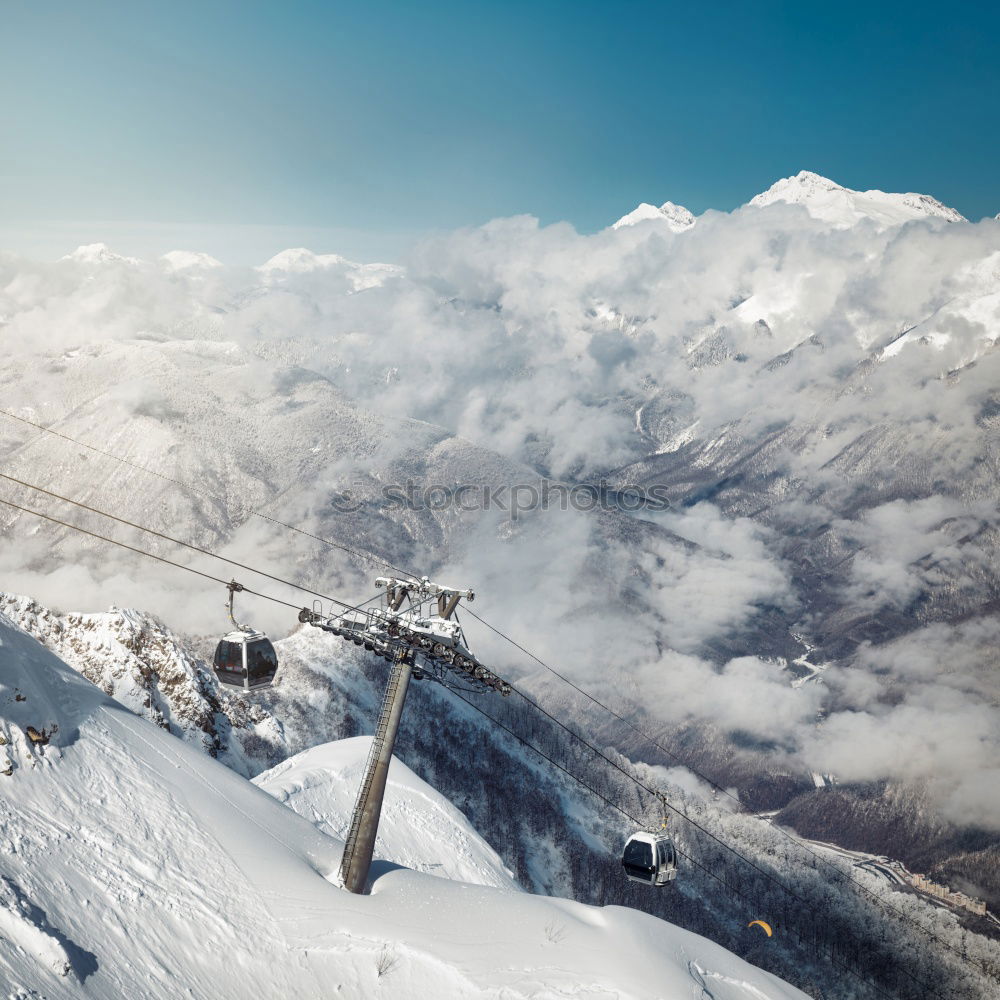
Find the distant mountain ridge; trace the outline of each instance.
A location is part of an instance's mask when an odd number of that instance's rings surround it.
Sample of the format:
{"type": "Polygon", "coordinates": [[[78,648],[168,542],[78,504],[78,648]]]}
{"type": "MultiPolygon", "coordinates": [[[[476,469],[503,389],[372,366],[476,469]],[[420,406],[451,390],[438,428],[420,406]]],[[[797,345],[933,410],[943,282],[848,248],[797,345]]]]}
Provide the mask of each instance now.
{"type": "MultiPolygon", "coordinates": [[[[744,207],[763,208],[780,203],[803,205],[812,217],[829,223],[838,228],[849,228],[865,218],[884,226],[891,226],[918,219],[939,218],[949,222],[967,222],[964,216],[929,195],[910,193],[888,193],[877,190],[854,191],[818,174],[804,170],[793,176],[778,180],[771,187],[752,198],[744,207]]],[[[665,222],[672,232],[681,232],[696,224],[696,218],[687,209],[668,201],[659,208],[644,202],[612,225],[612,230],[649,221],[665,222]]]]}
{"type": "Polygon", "coordinates": [[[669,229],[674,232],[682,232],[695,224],[695,218],[689,210],[668,200],[659,207],[646,203],[642,203],[635,209],[614,223],[611,228],[616,229],[646,221],[653,220],[665,222],[669,229]]]}
{"type": "Polygon", "coordinates": [[[761,208],[780,202],[805,206],[810,215],[839,227],[848,227],[865,218],[884,225],[895,225],[915,219],[928,218],[941,218],[949,222],[967,222],[964,216],[929,195],[910,193],[888,193],[877,190],[853,191],[810,171],[801,171],[795,176],[779,180],[768,189],[750,200],[749,206],[761,208]]]}
{"type": "MultiPolygon", "coordinates": [[[[812,217],[838,228],[848,228],[867,218],[881,227],[896,226],[909,221],[938,218],[952,223],[969,222],[961,213],[928,194],[886,192],[876,189],[860,191],[847,188],[815,172],[801,169],[797,174],[780,179],[748,201],[742,208],[765,208],[779,204],[802,205],[812,217]]],[[[283,249],[255,268],[259,273],[272,275],[299,274],[337,270],[345,272],[358,290],[378,285],[388,278],[405,272],[402,267],[392,264],[355,262],[335,253],[318,253],[303,247],[283,249]]],[[[657,205],[643,201],[608,227],[617,230],[649,222],[662,224],[672,233],[683,233],[697,224],[697,217],[687,208],[669,200],[657,205]]],[[[118,254],[102,242],[82,246],[60,259],[90,266],[97,266],[115,263],[141,264],[139,259],[118,254]]],[[[159,258],[163,266],[174,271],[212,269],[221,265],[219,261],[205,253],[174,249],[159,258]]]]}

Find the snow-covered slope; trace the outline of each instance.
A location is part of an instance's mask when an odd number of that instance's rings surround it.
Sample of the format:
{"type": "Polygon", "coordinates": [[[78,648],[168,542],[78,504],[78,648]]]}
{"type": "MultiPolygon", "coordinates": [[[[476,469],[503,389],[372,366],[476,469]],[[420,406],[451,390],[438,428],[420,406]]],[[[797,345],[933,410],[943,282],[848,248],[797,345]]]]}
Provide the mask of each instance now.
{"type": "MultiPolygon", "coordinates": [[[[463,814],[398,759],[391,762],[375,851],[377,857],[389,858],[403,866],[453,880],[497,887],[510,891],[520,891],[496,852],[475,832],[463,814]]],[[[332,836],[342,838],[346,835],[354,802],[371,745],[371,737],[364,736],[316,746],[293,757],[253,779],[254,783],[332,836]]]]}
{"type": "Polygon", "coordinates": [[[0,615],[0,730],[6,774],[0,774],[0,857],[0,976],[11,997],[176,999],[241,1000],[249,994],[317,999],[331,995],[420,997],[555,996],[684,997],[708,993],[724,1000],[802,998],[804,994],[755,969],[706,940],[634,911],[598,908],[436,878],[395,866],[378,866],[371,897],[353,897],[330,883],[342,845],[230,770],[132,714],[0,615]]]}
{"type": "Polygon", "coordinates": [[[848,228],[866,217],[883,226],[892,226],[916,219],[941,218],[951,222],[967,222],[960,213],[927,195],[911,193],[888,193],[877,190],[860,192],[845,188],[826,178],[808,171],[802,171],[795,175],[778,181],[767,190],[751,199],[749,206],[763,208],[780,202],[805,206],[810,215],[838,227],[848,228]]]}
{"type": "Polygon", "coordinates": [[[235,728],[246,742],[273,741],[279,738],[280,728],[269,712],[256,701],[243,700],[217,685],[211,675],[173,633],[154,617],[134,609],[113,608],[103,613],[58,615],[27,597],[0,593],[0,611],[106,693],[137,715],[208,751],[241,774],[256,774],[262,765],[244,749],[244,742],[234,737],[235,728]]]}
{"type": "Polygon", "coordinates": [[[644,202],[639,204],[636,209],[616,221],[611,228],[616,229],[651,220],[665,223],[672,232],[682,232],[695,224],[695,218],[689,210],[668,200],[659,207],[644,202]]]}

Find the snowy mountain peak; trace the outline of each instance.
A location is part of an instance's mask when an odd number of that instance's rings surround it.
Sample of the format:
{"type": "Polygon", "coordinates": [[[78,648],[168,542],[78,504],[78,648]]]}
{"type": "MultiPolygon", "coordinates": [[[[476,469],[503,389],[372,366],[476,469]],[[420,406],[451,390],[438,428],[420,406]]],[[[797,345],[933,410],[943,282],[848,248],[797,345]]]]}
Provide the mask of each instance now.
{"type": "Polygon", "coordinates": [[[291,248],[280,252],[258,267],[258,271],[266,272],[273,271],[300,272],[308,272],[336,266],[343,266],[352,267],[357,265],[338,254],[317,254],[306,248],[291,248]]]}
{"type": "Polygon", "coordinates": [[[672,232],[682,232],[695,224],[695,218],[691,212],[684,207],[668,201],[657,207],[648,203],[642,203],[635,209],[614,223],[612,228],[616,229],[651,220],[655,220],[666,223],[672,232]]]}
{"type": "Polygon", "coordinates": [[[292,248],[280,252],[255,269],[268,278],[279,281],[288,275],[303,274],[336,269],[349,281],[354,291],[377,287],[390,277],[400,274],[402,269],[395,265],[374,262],[362,264],[347,259],[337,254],[317,254],[307,248],[292,248]]]}
{"type": "Polygon", "coordinates": [[[165,253],[159,258],[166,270],[177,271],[193,269],[211,269],[221,267],[223,263],[206,253],[180,250],[176,250],[165,253]]]}
{"type": "Polygon", "coordinates": [[[117,254],[104,243],[99,242],[80,246],[71,253],[64,256],[59,260],[94,265],[116,263],[139,264],[138,259],[117,254]]]}
{"type": "Polygon", "coordinates": [[[847,189],[828,178],[811,171],[803,170],[794,176],[778,180],[769,189],[752,200],[752,204],[763,204],[770,203],[775,200],[788,200],[789,195],[803,197],[813,193],[829,191],[846,191],[847,189]]]}
{"type": "Polygon", "coordinates": [[[884,226],[892,226],[916,219],[931,218],[942,218],[950,222],[968,221],[960,213],[927,195],[912,193],[889,193],[878,190],[856,191],[846,188],[827,178],[813,172],[804,170],[793,176],[779,180],[766,191],[754,197],[748,204],[753,207],[762,208],[779,203],[802,204],[812,217],[832,223],[836,228],[849,228],[866,217],[884,226]]]}

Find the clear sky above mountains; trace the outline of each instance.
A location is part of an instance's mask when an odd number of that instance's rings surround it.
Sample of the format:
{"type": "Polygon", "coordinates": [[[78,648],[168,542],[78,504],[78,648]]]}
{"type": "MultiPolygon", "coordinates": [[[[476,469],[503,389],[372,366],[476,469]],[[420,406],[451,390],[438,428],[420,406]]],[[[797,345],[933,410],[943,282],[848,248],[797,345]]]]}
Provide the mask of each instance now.
{"type": "Polygon", "coordinates": [[[103,238],[130,251],[129,234],[158,232],[163,240],[218,252],[212,233],[329,250],[388,258],[420,234],[525,212],[595,231],[642,202],[675,201],[695,211],[733,208],[781,177],[809,168],[852,188],[928,192],[974,220],[1000,211],[995,165],[1000,157],[1000,61],[996,57],[1000,12],[983,3],[717,3],[709,5],[638,2],[403,2],[274,4],[254,0],[177,0],[167,6],[100,0],[89,4],[7,0],[0,42],[0,124],[7,139],[0,165],[0,247],[30,251],[46,234],[64,249],[103,238]]]}

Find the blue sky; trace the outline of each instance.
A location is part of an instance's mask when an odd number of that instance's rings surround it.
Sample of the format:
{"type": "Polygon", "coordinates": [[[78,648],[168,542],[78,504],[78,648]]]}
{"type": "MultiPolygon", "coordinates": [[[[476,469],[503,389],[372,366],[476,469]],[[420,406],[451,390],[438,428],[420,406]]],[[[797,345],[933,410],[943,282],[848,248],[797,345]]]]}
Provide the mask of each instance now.
{"type": "Polygon", "coordinates": [[[851,187],[928,192],[974,219],[1000,211],[1000,60],[996,56],[1000,17],[994,5],[962,3],[739,3],[387,2],[176,0],[170,3],[3,0],[0,45],[0,245],[20,249],[108,238],[123,248],[185,239],[252,254],[309,239],[314,249],[392,258],[422,233],[524,212],[593,232],[643,201],[673,200],[694,210],[733,208],[781,177],[808,168],[851,187]]]}

